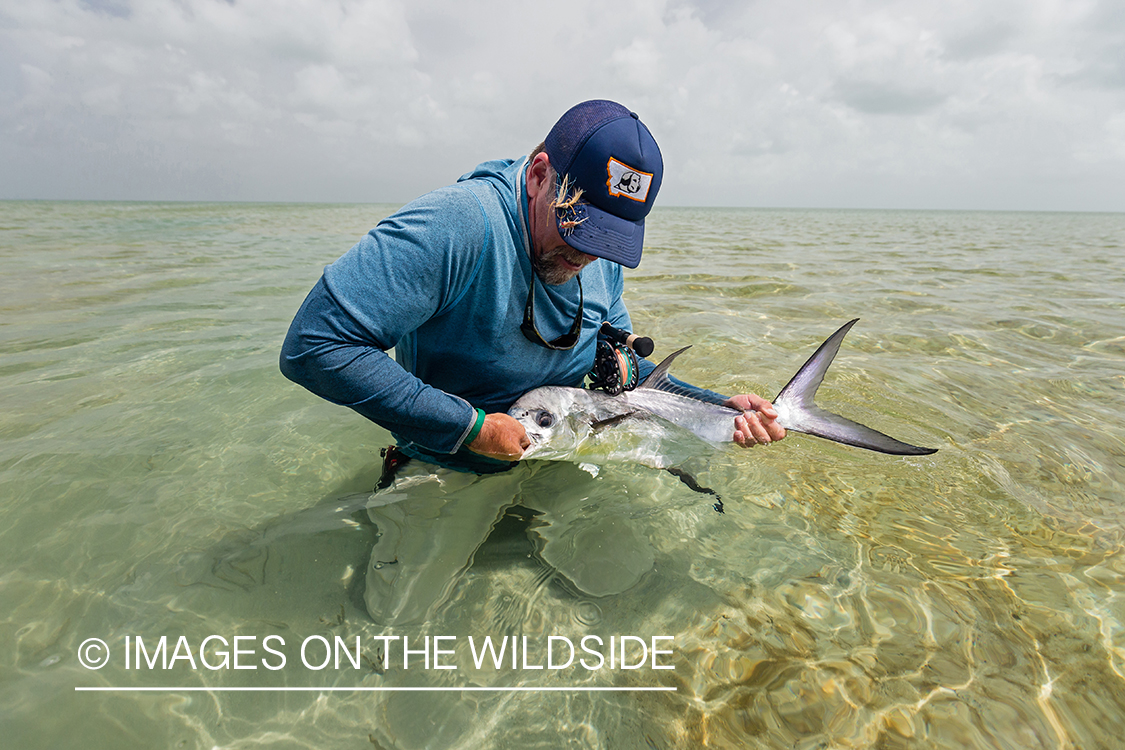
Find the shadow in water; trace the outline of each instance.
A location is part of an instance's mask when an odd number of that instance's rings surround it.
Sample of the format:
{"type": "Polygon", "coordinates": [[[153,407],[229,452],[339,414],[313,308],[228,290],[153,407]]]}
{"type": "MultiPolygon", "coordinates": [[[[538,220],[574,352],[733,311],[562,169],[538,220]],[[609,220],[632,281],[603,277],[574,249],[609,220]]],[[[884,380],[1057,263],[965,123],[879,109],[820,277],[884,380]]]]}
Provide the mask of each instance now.
{"type": "MultiPolygon", "coordinates": [[[[372,550],[382,532],[372,520],[367,508],[378,505],[384,494],[370,491],[328,496],[311,507],[273,518],[255,527],[233,531],[210,548],[186,552],[175,561],[173,574],[181,592],[176,607],[199,612],[220,611],[239,620],[284,623],[295,628],[322,623],[344,615],[370,621],[365,602],[366,576],[372,563],[372,550]]],[[[529,532],[539,512],[523,506],[505,503],[488,533],[465,564],[478,570],[491,570],[518,565],[544,566],[537,558],[537,546],[529,532]]],[[[342,486],[353,491],[358,481],[370,479],[365,475],[342,486]]]]}

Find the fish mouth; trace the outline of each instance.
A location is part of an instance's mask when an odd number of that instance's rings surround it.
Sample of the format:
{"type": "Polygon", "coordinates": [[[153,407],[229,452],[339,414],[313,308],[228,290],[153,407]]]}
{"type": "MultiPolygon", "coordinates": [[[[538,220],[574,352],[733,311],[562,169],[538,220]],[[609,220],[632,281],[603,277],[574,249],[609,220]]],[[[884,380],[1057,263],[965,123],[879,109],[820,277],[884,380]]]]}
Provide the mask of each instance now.
{"type": "Polygon", "coordinates": [[[555,453],[547,449],[543,443],[534,443],[524,450],[519,460],[525,460],[539,458],[549,459],[563,456],[566,453],[555,453]]]}
{"type": "Polygon", "coordinates": [[[544,444],[540,433],[531,432],[525,430],[527,438],[529,439],[530,443],[521,456],[520,460],[526,459],[532,457],[541,450],[544,444]]]}
{"type": "Polygon", "coordinates": [[[521,456],[521,460],[533,458],[549,460],[564,459],[573,454],[583,440],[569,433],[553,434],[545,438],[542,432],[525,431],[530,443],[521,456]]]}

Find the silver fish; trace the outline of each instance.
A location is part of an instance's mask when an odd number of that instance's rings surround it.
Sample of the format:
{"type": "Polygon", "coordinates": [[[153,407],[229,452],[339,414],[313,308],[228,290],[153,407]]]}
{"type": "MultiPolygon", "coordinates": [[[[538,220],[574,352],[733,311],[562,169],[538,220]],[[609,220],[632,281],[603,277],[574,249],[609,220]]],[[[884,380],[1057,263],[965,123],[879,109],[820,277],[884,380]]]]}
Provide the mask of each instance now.
{"type": "MultiPolygon", "coordinates": [[[[714,447],[732,441],[738,410],[694,398],[672,381],[667,373],[674,359],[689,347],[684,347],[665,358],[638,388],[612,397],[600,391],[548,385],[528,392],[515,402],[507,413],[522,423],[531,443],[522,458],[581,460],[585,456],[633,461],[663,469],[698,451],[698,445],[685,445],[685,431],[714,447]],[[682,455],[673,454],[677,446],[682,455]]],[[[847,332],[857,322],[856,318],[840,328],[821,345],[772,402],[780,424],[788,431],[800,432],[864,449],[896,455],[929,455],[937,449],[913,446],[817,406],[814,397],[847,332]]]]}

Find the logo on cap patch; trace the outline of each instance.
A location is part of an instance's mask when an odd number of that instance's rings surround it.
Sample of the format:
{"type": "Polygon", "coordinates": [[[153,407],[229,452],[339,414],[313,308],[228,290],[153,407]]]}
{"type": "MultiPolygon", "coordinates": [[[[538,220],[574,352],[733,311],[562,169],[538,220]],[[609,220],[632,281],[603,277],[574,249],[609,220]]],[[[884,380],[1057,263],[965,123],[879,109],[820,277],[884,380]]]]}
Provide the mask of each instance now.
{"type": "Polygon", "coordinates": [[[608,176],[607,185],[610,196],[627,198],[640,202],[645,202],[652,182],[653,174],[638,171],[612,157],[607,161],[607,170],[608,176]]]}

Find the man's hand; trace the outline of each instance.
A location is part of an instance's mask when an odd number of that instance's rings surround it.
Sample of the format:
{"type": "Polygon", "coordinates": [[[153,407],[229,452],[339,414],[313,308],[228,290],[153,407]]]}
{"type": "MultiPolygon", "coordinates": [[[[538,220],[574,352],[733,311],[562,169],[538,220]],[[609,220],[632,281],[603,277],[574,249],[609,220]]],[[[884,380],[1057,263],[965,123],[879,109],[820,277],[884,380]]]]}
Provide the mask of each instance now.
{"type": "Polygon", "coordinates": [[[522,424],[505,413],[487,414],[480,432],[473,441],[466,446],[469,450],[484,456],[504,461],[518,461],[526,448],[530,446],[530,441],[522,424]]]}
{"type": "Polygon", "coordinates": [[[786,434],[785,429],[776,422],[778,415],[769,401],[752,393],[731,397],[724,405],[740,410],[744,413],[735,419],[734,442],[743,447],[750,447],[760,444],[766,444],[783,439],[786,434]]]}

